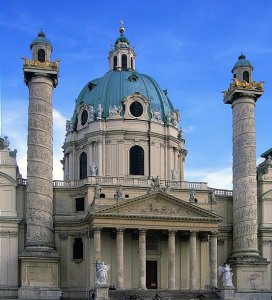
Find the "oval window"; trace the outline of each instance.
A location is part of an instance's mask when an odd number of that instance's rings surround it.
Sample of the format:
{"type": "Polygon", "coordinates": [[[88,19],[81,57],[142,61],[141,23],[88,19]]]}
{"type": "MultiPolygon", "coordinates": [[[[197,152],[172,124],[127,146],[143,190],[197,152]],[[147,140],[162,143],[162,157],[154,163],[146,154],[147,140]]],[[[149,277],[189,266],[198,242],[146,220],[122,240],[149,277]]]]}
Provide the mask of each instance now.
{"type": "Polygon", "coordinates": [[[130,106],[130,113],[135,117],[140,117],[143,113],[143,107],[141,103],[137,101],[133,102],[130,106]]]}

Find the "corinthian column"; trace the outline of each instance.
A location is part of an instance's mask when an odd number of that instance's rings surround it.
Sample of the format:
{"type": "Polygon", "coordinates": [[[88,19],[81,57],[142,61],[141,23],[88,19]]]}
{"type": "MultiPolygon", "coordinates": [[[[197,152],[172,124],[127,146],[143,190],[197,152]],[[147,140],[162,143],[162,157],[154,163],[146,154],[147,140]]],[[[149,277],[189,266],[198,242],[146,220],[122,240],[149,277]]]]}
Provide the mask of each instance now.
{"type": "Polygon", "coordinates": [[[174,231],[170,230],[168,234],[168,289],[170,290],[174,290],[175,288],[175,235],[176,231],[174,231]]]}
{"type": "Polygon", "coordinates": [[[213,287],[217,287],[217,235],[216,233],[212,233],[211,236],[211,245],[210,262],[210,285],[213,289],[213,287]]]}
{"type": "Polygon", "coordinates": [[[196,232],[194,231],[193,230],[190,234],[190,288],[191,290],[195,290],[197,289],[197,285],[196,276],[197,278],[196,269],[196,232]]]}
{"type": "Polygon", "coordinates": [[[95,261],[100,261],[101,259],[101,228],[95,228],[93,229],[94,237],[94,246],[95,252],[94,257],[95,255],[95,261]]]}
{"type": "Polygon", "coordinates": [[[117,289],[123,289],[124,287],[124,280],[123,276],[124,270],[124,229],[119,229],[121,228],[117,229],[117,289]]]}
{"type": "Polygon", "coordinates": [[[146,231],[145,229],[141,229],[140,231],[139,229],[139,288],[142,289],[146,289],[146,231]]]}

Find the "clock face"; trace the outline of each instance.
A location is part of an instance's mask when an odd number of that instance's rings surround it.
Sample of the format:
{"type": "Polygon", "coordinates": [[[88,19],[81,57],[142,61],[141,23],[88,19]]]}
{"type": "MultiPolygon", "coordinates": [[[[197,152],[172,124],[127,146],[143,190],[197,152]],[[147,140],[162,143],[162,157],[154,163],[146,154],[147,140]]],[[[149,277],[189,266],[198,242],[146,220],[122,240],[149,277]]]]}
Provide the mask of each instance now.
{"type": "Polygon", "coordinates": [[[137,101],[135,101],[131,103],[130,108],[130,113],[135,117],[140,117],[143,113],[143,107],[141,103],[137,101]]]}

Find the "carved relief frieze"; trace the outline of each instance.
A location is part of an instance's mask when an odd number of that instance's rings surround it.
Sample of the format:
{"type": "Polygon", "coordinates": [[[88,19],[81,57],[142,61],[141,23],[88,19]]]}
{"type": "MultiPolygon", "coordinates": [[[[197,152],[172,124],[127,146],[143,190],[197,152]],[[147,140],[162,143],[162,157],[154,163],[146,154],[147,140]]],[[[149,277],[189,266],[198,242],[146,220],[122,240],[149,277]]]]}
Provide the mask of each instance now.
{"type": "Polygon", "coordinates": [[[240,163],[236,165],[233,169],[233,178],[235,179],[247,176],[255,176],[256,174],[256,168],[255,163],[251,163],[245,162],[247,163],[240,163]]]}
{"type": "Polygon", "coordinates": [[[236,152],[239,148],[248,147],[255,147],[256,145],[255,133],[249,132],[245,133],[241,134],[243,135],[239,135],[233,138],[233,151],[236,152]]]}
{"type": "Polygon", "coordinates": [[[233,126],[233,133],[234,137],[240,134],[251,132],[254,133],[255,131],[255,127],[254,118],[251,118],[247,119],[235,120],[233,126]]]}
{"type": "Polygon", "coordinates": [[[42,114],[46,116],[47,116],[51,117],[52,113],[52,106],[44,102],[33,102],[35,103],[31,103],[31,104],[28,111],[30,116],[37,113],[42,114]]]}
{"type": "Polygon", "coordinates": [[[246,103],[242,103],[238,105],[237,105],[233,111],[233,115],[235,120],[237,120],[245,118],[254,118],[254,105],[252,104],[246,103]]]}
{"type": "Polygon", "coordinates": [[[41,83],[33,83],[29,85],[29,97],[32,98],[39,98],[47,101],[50,100],[51,100],[52,90],[52,84],[51,87],[48,83],[44,83],[40,82],[41,83]]]}
{"type": "Polygon", "coordinates": [[[234,167],[238,164],[242,163],[253,164],[255,165],[256,157],[256,152],[255,147],[242,147],[244,148],[239,148],[237,151],[233,152],[233,165],[234,167]]]}
{"type": "Polygon", "coordinates": [[[0,238],[12,237],[16,237],[18,236],[18,232],[16,231],[5,230],[1,230],[0,233],[0,238]]]}
{"type": "Polygon", "coordinates": [[[28,226],[27,233],[27,240],[29,241],[33,241],[37,242],[41,241],[44,245],[44,243],[46,240],[49,244],[52,243],[53,239],[52,229],[50,227],[50,229],[39,225],[37,224],[32,224],[30,223],[31,226],[28,226]]]}

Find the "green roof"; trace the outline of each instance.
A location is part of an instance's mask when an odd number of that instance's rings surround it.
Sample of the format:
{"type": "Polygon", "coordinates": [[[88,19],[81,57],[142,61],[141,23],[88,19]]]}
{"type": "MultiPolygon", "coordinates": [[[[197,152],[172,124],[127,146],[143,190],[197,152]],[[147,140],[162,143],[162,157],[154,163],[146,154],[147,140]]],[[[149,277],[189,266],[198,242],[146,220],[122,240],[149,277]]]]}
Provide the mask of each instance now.
{"type": "Polygon", "coordinates": [[[272,156],[272,148],[269,149],[260,155],[262,158],[267,158],[269,155],[272,156]]]}
{"type": "Polygon", "coordinates": [[[151,77],[147,75],[141,74],[135,71],[115,71],[111,70],[102,77],[91,81],[86,84],[80,93],[76,101],[76,105],[73,120],[75,120],[76,112],[80,104],[84,103],[85,104],[94,106],[96,109],[100,103],[103,108],[103,117],[105,118],[109,116],[109,107],[114,105],[118,106],[122,105],[123,99],[132,94],[137,93],[143,95],[146,99],[150,101],[150,107],[156,109],[161,112],[161,116],[164,121],[166,121],[166,114],[170,111],[174,110],[172,103],[165,93],[159,86],[157,82],[151,77]]]}
{"type": "Polygon", "coordinates": [[[253,69],[253,67],[250,62],[251,61],[247,60],[245,55],[243,54],[242,54],[238,57],[238,61],[235,64],[232,70],[232,73],[236,68],[241,67],[249,67],[253,69]]]}
{"type": "Polygon", "coordinates": [[[45,33],[42,31],[41,31],[37,34],[39,35],[35,38],[34,39],[31,44],[30,46],[31,50],[33,46],[35,44],[48,44],[52,49],[52,45],[49,39],[47,38],[46,37],[45,33]]]}

